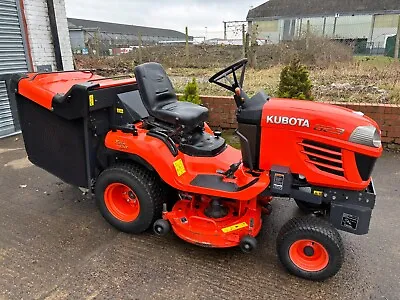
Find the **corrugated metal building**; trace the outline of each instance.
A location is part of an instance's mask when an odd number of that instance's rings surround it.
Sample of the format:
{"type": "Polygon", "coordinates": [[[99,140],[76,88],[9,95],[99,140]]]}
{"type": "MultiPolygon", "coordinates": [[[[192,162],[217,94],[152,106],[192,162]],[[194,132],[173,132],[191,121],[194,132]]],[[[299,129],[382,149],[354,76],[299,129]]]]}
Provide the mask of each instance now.
{"type": "Polygon", "coordinates": [[[9,81],[13,73],[20,73],[31,71],[73,69],[72,54],[70,48],[66,18],[64,0],[59,0],[54,2],[51,0],[0,0],[0,138],[18,132],[20,128],[18,120],[16,107],[13,95],[10,91],[9,81]],[[55,38],[57,32],[57,41],[55,38]]]}
{"type": "MultiPolygon", "coordinates": [[[[100,48],[99,51],[106,52],[115,47],[123,47],[138,46],[139,42],[139,33],[141,36],[142,44],[145,45],[155,44],[162,41],[164,42],[171,41],[185,41],[186,37],[184,33],[173,30],[140,26],[104,22],[78,19],[68,18],[69,30],[70,34],[71,44],[73,51],[78,51],[84,48],[100,48]]],[[[192,36],[189,40],[193,40],[192,36]]]]}
{"type": "Polygon", "coordinates": [[[291,40],[295,38],[300,37],[307,32],[307,25],[309,20],[311,34],[325,36],[329,38],[354,40],[361,39],[366,41],[371,47],[384,49],[385,47],[387,38],[396,34],[397,30],[400,11],[400,0],[332,0],[328,1],[314,0],[305,0],[301,1],[293,0],[271,0],[249,11],[247,19],[250,23],[257,28],[258,38],[267,40],[270,43],[277,43],[283,40],[291,40]]]}

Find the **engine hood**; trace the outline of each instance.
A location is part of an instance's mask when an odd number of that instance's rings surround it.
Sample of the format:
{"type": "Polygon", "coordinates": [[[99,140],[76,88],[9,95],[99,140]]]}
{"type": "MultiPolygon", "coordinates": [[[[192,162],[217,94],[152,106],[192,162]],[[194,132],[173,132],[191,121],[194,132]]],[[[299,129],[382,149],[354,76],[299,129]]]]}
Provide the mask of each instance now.
{"type": "Polygon", "coordinates": [[[283,129],[307,131],[311,133],[316,133],[341,139],[348,140],[353,131],[359,126],[373,126],[379,129],[377,123],[362,113],[345,108],[333,105],[309,101],[272,98],[264,105],[263,114],[261,122],[262,126],[283,129]]]}

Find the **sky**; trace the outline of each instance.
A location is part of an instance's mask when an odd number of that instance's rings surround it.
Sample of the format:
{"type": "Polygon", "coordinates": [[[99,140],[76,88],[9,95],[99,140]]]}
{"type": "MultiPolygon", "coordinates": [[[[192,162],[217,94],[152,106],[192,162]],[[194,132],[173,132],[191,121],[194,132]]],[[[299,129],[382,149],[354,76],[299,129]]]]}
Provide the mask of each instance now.
{"type": "MultiPolygon", "coordinates": [[[[189,28],[189,34],[193,36],[205,36],[208,38],[223,37],[223,21],[240,21],[245,20],[249,9],[257,6],[267,1],[265,0],[156,0],[66,0],[67,17],[134,25],[172,29],[184,32],[187,25],[189,28]]],[[[228,37],[234,38],[233,34],[234,28],[232,28],[228,37]]]]}

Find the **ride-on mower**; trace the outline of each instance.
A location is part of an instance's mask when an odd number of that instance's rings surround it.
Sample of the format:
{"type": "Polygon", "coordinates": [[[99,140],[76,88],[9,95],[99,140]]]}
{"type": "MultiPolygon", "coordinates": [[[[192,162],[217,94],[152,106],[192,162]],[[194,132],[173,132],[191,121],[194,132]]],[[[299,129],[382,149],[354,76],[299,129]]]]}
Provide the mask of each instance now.
{"type": "Polygon", "coordinates": [[[372,210],[375,204],[375,193],[371,175],[375,163],[382,153],[381,137],[377,123],[359,112],[322,103],[283,99],[271,99],[262,91],[250,98],[243,90],[243,84],[247,60],[243,59],[213,76],[210,81],[232,92],[237,108],[238,136],[241,142],[241,151],[227,145],[220,132],[213,132],[207,124],[208,111],[206,107],[179,101],[170,80],[160,64],[146,63],[135,68],[135,79],[104,78],[87,71],[21,74],[13,78],[12,83],[15,91],[23,136],[30,161],[68,183],[94,192],[99,209],[105,219],[119,230],[130,233],[140,233],[152,227],[156,235],[165,235],[171,230],[183,240],[203,247],[225,248],[238,246],[247,254],[257,246],[256,238],[262,228],[262,214],[270,214],[272,198],[293,198],[306,215],[290,220],[280,231],[277,238],[277,250],[280,261],[294,275],[313,280],[324,280],[336,274],[342,265],[344,253],[341,237],[336,229],[360,235],[368,233],[372,210]]]}

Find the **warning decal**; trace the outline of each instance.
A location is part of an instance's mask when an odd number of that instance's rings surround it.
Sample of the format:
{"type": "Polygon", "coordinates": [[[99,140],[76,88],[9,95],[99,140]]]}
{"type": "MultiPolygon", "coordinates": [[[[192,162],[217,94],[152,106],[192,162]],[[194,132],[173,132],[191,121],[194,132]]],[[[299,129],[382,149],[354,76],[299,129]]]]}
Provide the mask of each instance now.
{"type": "Polygon", "coordinates": [[[184,165],[182,159],[178,159],[180,160],[175,161],[173,164],[177,173],[177,174],[179,177],[186,173],[186,170],[184,165]]]}
{"type": "Polygon", "coordinates": [[[94,95],[89,95],[89,106],[91,107],[95,105],[95,102],[94,95]]]}
{"type": "Polygon", "coordinates": [[[248,227],[248,224],[245,222],[238,224],[228,227],[222,229],[222,230],[224,233],[228,233],[234,231],[247,227],[248,227]]]}

